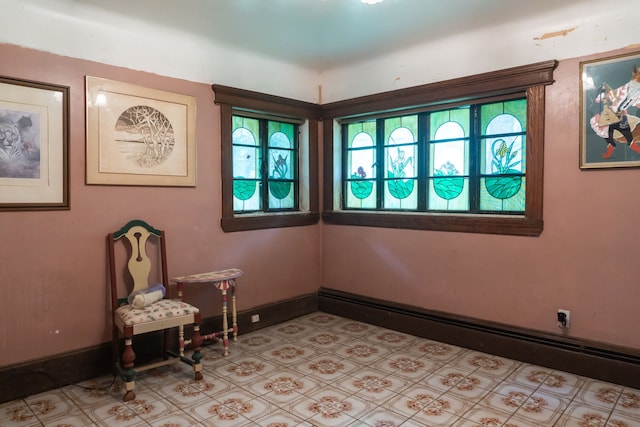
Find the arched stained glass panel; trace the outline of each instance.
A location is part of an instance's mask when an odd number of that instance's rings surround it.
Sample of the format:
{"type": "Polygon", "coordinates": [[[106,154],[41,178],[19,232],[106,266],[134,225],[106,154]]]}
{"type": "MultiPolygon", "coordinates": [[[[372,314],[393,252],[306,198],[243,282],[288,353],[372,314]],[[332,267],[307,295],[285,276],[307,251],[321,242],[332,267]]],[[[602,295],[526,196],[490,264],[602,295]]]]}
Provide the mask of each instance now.
{"type": "Polygon", "coordinates": [[[232,142],[233,162],[233,175],[234,179],[233,186],[233,200],[234,210],[239,211],[253,211],[259,209],[261,200],[259,188],[261,156],[260,150],[258,144],[259,127],[258,120],[254,119],[239,117],[234,117],[233,122],[232,142]]]}
{"type": "Polygon", "coordinates": [[[458,109],[435,113],[431,117],[431,126],[433,139],[430,145],[430,177],[428,190],[428,204],[430,209],[439,210],[465,211],[469,209],[469,141],[468,137],[469,125],[469,109],[458,109]]]}
{"type": "Polygon", "coordinates": [[[293,182],[293,178],[295,174],[295,157],[297,153],[295,149],[294,130],[294,125],[289,123],[283,123],[269,120],[268,125],[269,140],[268,145],[268,154],[269,174],[268,178],[269,198],[269,208],[274,209],[286,209],[295,207],[295,198],[293,182]]]}
{"type": "Polygon", "coordinates": [[[386,142],[384,149],[385,155],[385,177],[384,208],[391,209],[415,209],[418,203],[417,184],[417,162],[418,146],[417,141],[418,119],[417,115],[406,116],[386,119],[384,123],[386,142]]]}
{"type": "Polygon", "coordinates": [[[345,192],[346,198],[346,206],[353,208],[376,208],[376,160],[375,137],[375,122],[363,122],[349,125],[347,134],[348,138],[346,157],[347,155],[347,167],[348,179],[345,181],[347,188],[345,192]]]}
{"type": "Polygon", "coordinates": [[[515,211],[524,212],[526,199],[525,182],[525,157],[526,103],[521,100],[484,105],[481,109],[481,121],[484,130],[481,142],[481,169],[480,210],[487,211],[515,211]]]}

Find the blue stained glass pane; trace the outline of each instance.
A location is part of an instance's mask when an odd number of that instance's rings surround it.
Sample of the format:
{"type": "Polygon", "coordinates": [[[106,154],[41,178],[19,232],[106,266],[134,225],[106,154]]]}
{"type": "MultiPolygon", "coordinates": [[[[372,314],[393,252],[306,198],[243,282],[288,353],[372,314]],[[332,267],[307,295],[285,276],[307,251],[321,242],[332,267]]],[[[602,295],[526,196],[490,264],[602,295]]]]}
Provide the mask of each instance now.
{"type": "Polygon", "coordinates": [[[523,131],[522,126],[519,120],[515,116],[508,114],[502,114],[493,118],[488,124],[486,128],[486,135],[491,135],[507,133],[518,133],[523,131]]]}
{"type": "MultiPolygon", "coordinates": [[[[506,114],[514,116],[517,121],[521,123],[522,128],[526,127],[526,122],[527,106],[526,99],[519,99],[491,104],[486,104],[481,107],[481,128],[486,130],[488,123],[493,120],[494,117],[499,115],[506,114]]],[[[489,131],[485,132],[489,134],[489,131]]]]}
{"type": "MultiPolygon", "coordinates": [[[[255,178],[259,177],[260,171],[259,165],[261,160],[259,148],[249,143],[246,145],[233,145],[233,174],[234,178],[255,178]]],[[[233,135],[234,141],[241,140],[252,142],[253,135],[245,128],[241,128],[234,131],[233,135]]]]}
{"type": "Polygon", "coordinates": [[[295,127],[293,124],[273,121],[269,121],[268,123],[269,145],[284,148],[294,148],[293,146],[295,127]]]}
{"type": "Polygon", "coordinates": [[[373,147],[373,140],[369,134],[361,132],[354,136],[351,145],[353,149],[348,151],[348,168],[349,173],[352,178],[373,178],[375,175],[374,167],[376,162],[375,159],[375,150],[373,147]]]}
{"type": "Polygon", "coordinates": [[[288,148],[292,148],[292,144],[290,139],[285,133],[281,132],[276,132],[271,135],[269,142],[269,147],[288,148]]]}
{"type": "Polygon", "coordinates": [[[484,155],[482,169],[484,174],[520,174],[524,172],[524,157],[523,130],[521,124],[514,115],[507,114],[502,114],[495,117],[491,120],[487,126],[487,135],[500,135],[493,138],[489,138],[483,139],[482,143],[484,155]],[[515,133],[519,135],[512,135],[515,133]]]}
{"type": "Polygon", "coordinates": [[[258,119],[252,119],[243,117],[233,116],[233,127],[232,142],[233,144],[254,145],[258,145],[259,123],[258,119]]]}
{"type": "Polygon", "coordinates": [[[273,179],[292,179],[293,169],[293,151],[285,150],[269,149],[269,177],[273,179]]]}
{"type": "Polygon", "coordinates": [[[236,128],[233,132],[232,136],[233,140],[233,144],[253,145],[257,145],[256,143],[256,139],[253,133],[249,129],[242,127],[236,128]]]}

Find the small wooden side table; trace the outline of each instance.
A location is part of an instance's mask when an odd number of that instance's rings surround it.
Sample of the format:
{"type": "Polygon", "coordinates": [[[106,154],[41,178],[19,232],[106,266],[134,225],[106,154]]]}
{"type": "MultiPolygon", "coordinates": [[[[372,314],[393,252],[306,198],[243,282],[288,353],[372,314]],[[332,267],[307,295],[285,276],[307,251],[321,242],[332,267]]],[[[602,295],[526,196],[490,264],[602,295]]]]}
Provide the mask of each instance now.
{"type": "Polygon", "coordinates": [[[201,335],[204,340],[215,340],[222,335],[223,339],[224,357],[228,356],[229,344],[228,334],[232,331],[233,337],[233,342],[237,340],[238,329],[237,324],[236,297],[235,291],[236,279],[243,274],[242,270],[234,268],[225,270],[215,271],[172,278],[171,281],[179,285],[183,284],[206,283],[211,283],[222,293],[222,312],[223,326],[221,331],[201,335]],[[227,299],[227,292],[230,288],[231,294],[231,303],[232,325],[229,329],[227,299]]]}

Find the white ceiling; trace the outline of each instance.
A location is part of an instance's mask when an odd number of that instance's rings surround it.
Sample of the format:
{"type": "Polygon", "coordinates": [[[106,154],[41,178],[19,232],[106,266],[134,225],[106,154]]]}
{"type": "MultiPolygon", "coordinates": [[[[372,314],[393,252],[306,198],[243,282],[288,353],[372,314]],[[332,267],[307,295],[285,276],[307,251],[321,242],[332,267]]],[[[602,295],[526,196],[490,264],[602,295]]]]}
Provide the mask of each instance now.
{"type": "MultiPolygon", "coordinates": [[[[358,0],[101,0],[74,0],[75,8],[60,13],[75,12],[86,7],[109,13],[192,34],[249,52],[318,71],[329,69],[387,54],[393,51],[460,32],[476,30],[485,27],[558,13],[559,9],[587,1],[581,0],[387,0],[375,5],[367,5],[358,0]]],[[[39,5],[55,7],[56,1],[42,1],[39,5]]]]}

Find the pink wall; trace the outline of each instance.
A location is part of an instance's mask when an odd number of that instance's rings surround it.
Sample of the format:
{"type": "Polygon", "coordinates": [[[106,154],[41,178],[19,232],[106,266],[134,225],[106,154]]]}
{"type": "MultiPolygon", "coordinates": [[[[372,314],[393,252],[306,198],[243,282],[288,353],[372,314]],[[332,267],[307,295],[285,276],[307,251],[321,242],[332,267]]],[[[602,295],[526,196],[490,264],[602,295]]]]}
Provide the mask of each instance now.
{"type": "MultiPolygon", "coordinates": [[[[224,234],[220,228],[221,206],[219,111],[214,104],[210,85],[167,78],[151,74],[53,55],[8,45],[0,45],[0,75],[70,86],[70,167],[71,211],[0,212],[0,300],[4,303],[0,315],[0,367],[97,345],[110,339],[110,320],[108,310],[107,258],[105,236],[133,218],[141,218],[167,231],[170,276],[234,267],[244,270],[245,274],[238,282],[238,306],[241,310],[314,292],[321,286],[320,225],[224,234]],[[193,96],[197,97],[197,149],[198,161],[197,184],[195,188],[93,186],[85,185],[85,74],[193,96]]],[[[188,289],[186,299],[201,307],[205,318],[221,312],[219,295],[206,285],[188,289]]]]}
{"type": "MultiPolygon", "coordinates": [[[[210,86],[0,44],[0,75],[66,85],[71,87],[70,171],[71,211],[0,212],[0,300],[4,303],[0,315],[0,367],[93,346],[109,340],[108,292],[106,270],[105,234],[137,216],[168,230],[170,276],[238,266],[246,272],[239,282],[239,308],[243,310],[316,291],[321,286],[432,309],[554,333],[558,333],[554,313],[559,307],[571,310],[572,324],[568,335],[640,349],[637,302],[640,265],[634,260],[640,235],[636,222],[640,209],[634,186],[640,171],[634,169],[585,171],[578,170],[579,106],[579,59],[561,62],[555,73],[556,83],[548,88],[545,161],[544,232],[536,238],[321,225],[224,234],[220,227],[221,204],[219,120],[210,86]],[[84,75],[91,75],[195,96],[197,100],[198,182],[195,188],[91,186],[85,185],[84,75]]],[[[189,288],[186,299],[201,306],[206,317],[220,312],[218,295],[208,287],[189,288]]]]}
{"type": "Polygon", "coordinates": [[[638,297],[640,286],[640,263],[636,260],[640,244],[640,199],[636,196],[640,169],[580,171],[579,166],[579,61],[590,58],[562,61],[554,74],[556,82],[547,89],[547,106],[545,139],[544,230],[540,237],[534,238],[336,226],[323,225],[323,286],[381,299],[553,333],[559,333],[555,318],[557,308],[564,308],[572,311],[569,336],[588,339],[640,349],[638,297]]]}

